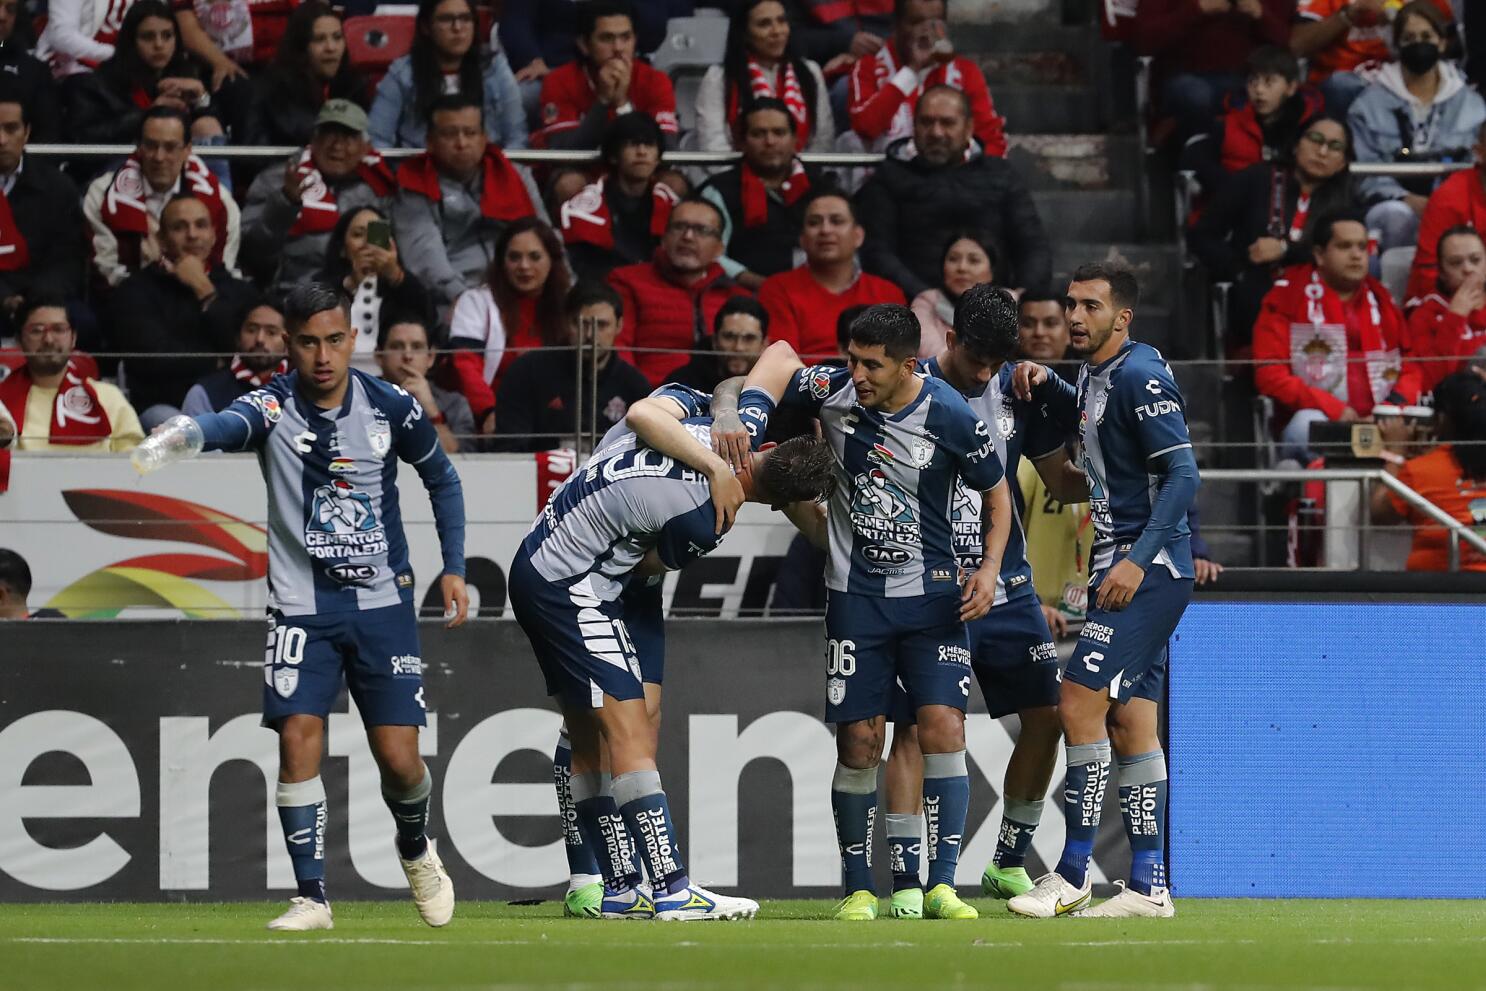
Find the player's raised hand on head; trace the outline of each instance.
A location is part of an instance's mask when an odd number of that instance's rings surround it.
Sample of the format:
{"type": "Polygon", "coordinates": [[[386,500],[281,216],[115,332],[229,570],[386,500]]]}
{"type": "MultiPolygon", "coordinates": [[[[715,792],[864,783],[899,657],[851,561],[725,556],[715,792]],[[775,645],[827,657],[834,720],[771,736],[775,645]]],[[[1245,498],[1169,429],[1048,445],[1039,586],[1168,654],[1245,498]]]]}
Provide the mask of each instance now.
{"type": "Polygon", "coordinates": [[[1025,401],[1031,401],[1033,390],[1047,380],[1050,374],[1047,367],[1035,362],[1024,361],[1017,364],[1013,377],[1013,388],[1017,397],[1025,401]]]}
{"type": "Polygon", "coordinates": [[[719,468],[708,474],[713,506],[716,511],[716,534],[726,533],[732,526],[735,520],[737,511],[745,500],[742,485],[725,462],[719,462],[719,468]]]}
{"type": "Polygon", "coordinates": [[[441,587],[444,604],[444,616],[446,628],[454,628],[463,624],[468,616],[469,601],[465,579],[461,576],[446,574],[441,577],[441,587]]]}
{"type": "Polygon", "coordinates": [[[980,619],[986,615],[994,602],[999,564],[993,561],[993,567],[988,567],[984,564],[972,574],[963,586],[960,616],[961,621],[968,622],[980,619]]]}
{"type": "Polygon", "coordinates": [[[728,463],[729,467],[736,472],[745,472],[751,469],[750,448],[750,438],[737,412],[725,412],[714,416],[711,432],[711,441],[714,452],[728,463]]]}
{"type": "Polygon", "coordinates": [[[1120,611],[1130,603],[1144,578],[1144,570],[1126,557],[1109,569],[1097,590],[1096,604],[1098,608],[1109,611],[1120,611]]]}

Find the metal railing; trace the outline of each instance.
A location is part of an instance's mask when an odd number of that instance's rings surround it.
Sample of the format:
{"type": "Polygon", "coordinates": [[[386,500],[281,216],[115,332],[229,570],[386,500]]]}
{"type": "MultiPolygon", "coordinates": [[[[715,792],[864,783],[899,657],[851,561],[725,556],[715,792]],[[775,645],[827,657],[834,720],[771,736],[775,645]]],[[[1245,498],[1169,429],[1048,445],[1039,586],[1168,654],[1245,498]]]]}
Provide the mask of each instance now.
{"type": "MultiPolygon", "coordinates": [[[[28,144],[25,152],[41,157],[64,158],[126,158],[137,150],[133,145],[115,144],[28,144]]],[[[301,153],[301,146],[194,145],[192,151],[200,157],[249,160],[280,160],[301,153]]],[[[523,164],[587,164],[599,160],[599,150],[508,149],[504,153],[509,160],[523,164]]],[[[873,166],[884,161],[882,153],[806,152],[798,156],[804,163],[835,167],[873,166]]],[[[740,152],[720,152],[669,150],[664,153],[663,163],[667,165],[728,165],[741,159],[740,152]]],[[[407,159],[423,154],[424,148],[387,148],[377,150],[388,160],[407,159]]]]}

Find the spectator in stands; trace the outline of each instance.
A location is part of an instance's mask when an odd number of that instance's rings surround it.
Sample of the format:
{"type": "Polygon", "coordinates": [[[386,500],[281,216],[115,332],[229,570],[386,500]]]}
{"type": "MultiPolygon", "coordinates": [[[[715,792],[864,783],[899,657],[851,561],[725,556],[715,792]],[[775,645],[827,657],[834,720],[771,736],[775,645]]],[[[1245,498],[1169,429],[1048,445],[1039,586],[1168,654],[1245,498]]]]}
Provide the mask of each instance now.
{"type": "Polygon", "coordinates": [[[752,368],[764,348],[769,344],[769,313],[756,298],[740,295],[728,299],[718,311],[714,321],[710,352],[695,355],[671,376],[670,380],[710,394],[722,380],[736,376],[745,376],[752,368]]]}
{"type": "Polygon", "coordinates": [[[498,145],[490,142],[483,127],[479,101],[460,93],[439,97],[432,107],[428,151],[401,164],[397,174],[400,189],[392,212],[409,268],[433,293],[440,305],[449,305],[466,289],[478,283],[494,256],[493,246],[504,226],[530,216],[547,219],[538,188],[527,167],[510,163],[498,145]]]}
{"type": "MultiPolygon", "coordinates": [[[[1412,0],[1394,18],[1392,37],[1400,60],[1383,66],[1352,104],[1348,113],[1358,162],[1431,161],[1466,161],[1486,116],[1486,101],[1466,84],[1463,76],[1453,63],[1441,60],[1452,25],[1429,0],[1412,0]]],[[[1367,218],[1369,228],[1379,231],[1380,251],[1415,245],[1421,218],[1436,180],[1430,178],[1415,180],[1371,175],[1360,184],[1369,208],[1367,218]]]]}
{"type": "Polygon", "coordinates": [[[560,446],[579,432],[592,432],[595,440],[624,418],[632,404],[648,395],[652,386],[643,373],[615,352],[616,340],[622,333],[627,318],[622,297],[606,283],[578,283],[566,297],[570,338],[591,349],[595,378],[586,360],[580,378],[572,352],[536,349],[516,359],[502,381],[498,396],[497,430],[493,446],[496,450],[536,452],[560,446]],[[581,427],[578,422],[579,403],[583,413],[581,427]]]}
{"type": "Polygon", "coordinates": [[[1459,225],[1447,230],[1437,241],[1436,256],[1439,260],[1436,289],[1410,302],[1415,306],[1409,315],[1410,338],[1421,371],[1421,392],[1431,392],[1442,379],[1460,369],[1462,361],[1479,353],[1486,345],[1486,247],[1477,228],[1459,225]]]}
{"type": "Polygon", "coordinates": [[[180,43],[175,13],[163,0],[135,0],[124,18],[114,54],[94,71],[75,81],[69,88],[68,138],[85,143],[125,143],[137,135],[145,113],[152,107],[169,107],[188,115],[192,140],[205,144],[220,143],[224,131],[201,67],[180,43]]]}
{"type": "Polygon", "coordinates": [[[227,366],[215,370],[199,378],[187,392],[181,410],[185,415],[194,416],[221,411],[239,397],[267,385],[274,376],[287,372],[287,338],[284,317],[278,305],[261,296],[251,296],[241,304],[236,339],[236,352],[227,366]]]}
{"type": "MultiPolygon", "coordinates": [[[[503,231],[483,285],[465,292],[455,303],[450,319],[453,379],[459,391],[468,399],[483,433],[493,433],[497,388],[505,371],[524,351],[546,347],[557,348],[569,345],[566,299],[571,281],[563,263],[561,244],[550,226],[534,217],[514,222],[503,231]]],[[[570,348],[562,352],[572,357],[570,348]]]]}
{"type": "MultiPolygon", "coordinates": [[[[0,620],[21,620],[33,618],[64,618],[64,614],[57,610],[49,608],[33,611],[29,609],[28,598],[33,586],[31,571],[26,561],[18,552],[5,548],[0,548],[0,620]]],[[[0,413],[0,433],[5,429],[4,415],[0,413]]],[[[7,442],[0,436],[0,449],[7,442]]]]}
{"type": "MultiPolygon", "coordinates": [[[[0,382],[0,449],[39,450],[61,449],[74,453],[131,450],[145,436],[136,413],[118,387],[84,374],[80,357],[74,353],[77,336],[69,321],[64,301],[59,297],[40,295],[28,299],[18,313],[20,348],[27,355],[25,363],[0,382]]],[[[0,463],[0,475],[8,467],[0,463]]]]}
{"type": "Polygon", "coordinates": [[[817,357],[837,353],[836,333],[839,315],[848,308],[886,302],[906,304],[904,293],[891,282],[862,271],[856,256],[866,237],[851,200],[841,191],[828,188],[811,194],[803,205],[803,226],[800,242],[805,258],[803,265],[765,280],[758,297],[771,316],[771,339],[787,341],[800,355],[817,357]]]}
{"type": "Polygon", "coordinates": [[[982,232],[971,230],[956,230],[946,236],[941,265],[942,276],[937,288],[925,290],[913,299],[911,308],[919,322],[921,331],[919,356],[926,359],[940,353],[945,348],[946,332],[953,330],[955,308],[961,294],[973,285],[994,282],[997,263],[994,244],[991,238],[982,232]]]}
{"type": "Polygon", "coordinates": [[[608,277],[623,301],[624,324],[617,341],[621,357],[637,366],[656,387],[665,382],[674,371],[689,361],[686,351],[706,346],[718,309],[730,297],[744,291],[726,277],[721,265],[723,219],[721,210],[712,202],[695,196],[681,201],[673,208],[661,244],[650,261],[617,268],[608,277]],[[644,350],[632,353],[631,349],[668,349],[672,351],[644,350]]]}
{"type": "Polygon", "coordinates": [[[484,51],[475,39],[478,16],[469,0],[419,0],[416,33],[411,52],[392,62],[377,88],[370,113],[370,134],[375,147],[421,147],[425,144],[431,111],[441,96],[457,94],[471,101],[481,111],[484,133],[504,148],[526,148],[527,128],[518,88],[504,53],[484,51]]]}
{"type": "Polygon", "coordinates": [[[178,193],[190,193],[207,205],[215,227],[213,263],[230,269],[236,266],[242,223],[236,201],[192,150],[187,114],[173,106],[154,106],[145,111],[139,125],[135,152],[116,171],[98,176],[87,189],[82,208],[91,230],[93,269],[109,287],[118,287],[128,276],[161,257],[158,235],[160,215],[166,203],[178,193]]]}
{"type": "Polygon", "coordinates": [[[366,138],[367,113],[348,99],[331,99],[321,107],[309,145],[292,161],[263,170],[251,184],[244,213],[245,263],[257,278],[283,290],[311,278],[323,265],[332,232],[343,213],[371,205],[386,215],[395,189],[394,175],[366,138]]]}
{"type": "Polygon", "coordinates": [[[851,129],[866,147],[879,150],[915,133],[915,106],[929,91],[945,86],[963,92],[973,137],[979,141],[981,154],[998,158],[1006,156],[1005,121],[995,111],[984,75],[977,64],[965,57],[955,55],[945,24],[946,0],[896,0],[893,37],[876,52],[858,59],[851,72],[849,115],[851,129]]]}
{"type": "Polygon", "coordinates": [[[1463,225],[1486,230],[1486,186],[1483,182],[1483,174],[1486,170],[1486,123],[1477,131],[1473,154],[1475,168],[1456,172],[1444,180],[1430,196],[1419,224],[1417,249],[1411,267],[1406,298],[1408,307],[1415,306],[1419,298],[1435,290],[1438,273],[1439,260],[1436,250],[1442,235],[1451,228],[1463,225]]]}
{"type": "Polygon", "coordinates": [[[858,196],[861,222],[868,232],[862,258],[866,270],[894,281],[910,298],[932,287],[940,278],[943,232],[968,225],[983,229],[996,243],[997,255],[1006,270],[999,275],[1004,286],[1044,285],[1051,279],[1051,250],[1031,195],[1013,167],[1002,159],[984,155],[971,147],[970,99],[963,92],[943,85],[929,88],[919,100],[914,118],[914,137],[889,146],[887,157],[858,196]]]}
{"type": "Polygon", "coordinates": [[[540,100],[542,129],[532,136],[535,147],[578,149],[598,147],[607,124],[616,116],[633,111],[650,114],[661,128],[668,146],[673,145],[678,133],[674,89],[668,76],[636,58],[635,9],[627,0],[584,0],[578,11],[577,44],[582,57],[550,71],[543,78],[540,100]]]}
{"type": "MultiPolygon", "coordinates": [[[[1471,372],[1457,372],[1441,382],[1436,392],[1439,444],[1425,454],[1405,460],[1392,442],[1383,466],[1399,480],[1459,522],[1479,533],[1486,520],[1486,395],[1486,382],[1471,372]]],[[[1382,485],[1373,488],[1371,509],[1373,522],[1388,524],[1402,521],[1414,526],[1412,547],[1405,566],[1409,571],[1445,571],[1450,569],[1449,532],[1382,485]]],[[[1486,557],[1460,540],[1459,565],[1462,570],[1486,572],[1486,557]]]]}
{"type": "Polygon", "coordinates": [[[768,96],[754,101],[742,113],[743,157],[738,165],[712,177],[702,189],[700,194],[723,210],[725,255],[720,262],[730,277],[749,290],[758,290],[766,277],[788,271],[796,266],[804,199],[812,188],[832,188],[833,182],[822,187],[822,173],[796,158],[790,113],[782,102],[768,96]]]}
{"type": "Polygon", "coordinates": [[[1288,421],[1282,431],[1281,456],[1309,464],[1310,424],[1327,420],[1355,421],[1369,416],[1374,405],[1388,400],[1407,404],[1418,400],[1420,379],[1418,367],[1402,352],[1408,337],[1403,316],[1383,285],[1368,274],[1368,233],[1363,216],[1358,211],[1341,211],[1318,218],[1313,227],[1313,262],[1287,268],[1263,301],[1262,311],[1254,329],[1255,385],[1261,394],[1272,397],[1288,421]]]}
{"type": "Polygon", "coordinates": [[[782,102],[789,119],[789,137],[795,151],[831,151],[835,141],[835,128],[827,86],[818,64],[800,56],[782,0],[747,0],[735,8],[729,29],[724,63],[710,68],[702,79],[696,98],[698,143],[704,151],[725,151],[744,147],[746,125],[740,114],[758,99],[768,98],[782,102]]]}
{"type": "Polygon", "coordinates": [[[678,196],[667,184],[656,180],[663,151],[662,133],[652,117],[634,112],[618,116],[606,129],[600,153],[607,172],[560,206],[561,232],[576,278],[580,281],[603,281],[615,267],[642,262],[654,254],[678,196]]]}
{"type": "Polygon", "coordinates": [[[1160,104],[1163,111],[1176,119],[1179,140],[1207,131],[1223,107],[1225,97],[1242,89],[1245,60],[1260,45],[1285,45],[1289,41],[1292,0],[1142,0],[1136,22],[1136,45],[1141,54],[1154,56],[1165,76],[1160,104]]]}
{"type": "Polygon", "coordinates": [[[323,269],[315,275],[315,282],[339,288],[357,336],[353,361],[356,367],[369,372],[373,369],[376,343],[391,316],[410,313],[431,326],[436,326],[436,308],[429,291],[418,278],[404,266],[396,239],[392,235],[393,226],[384,212],[368,205],[342,214],[327,244],[323,269]]]}
{"type": "MultiPolygon", "coordinates": [[[[195,10],[197,20],[214,45],[233,62],[249,70],[247,76],[270,65],[289,29],[289,22],[299,0],[191,0],[190,7],[195,10]],[[223,5],[227,8],[225,17],[222,11],[223,5]]],[[[205,59],[215,72],[224,69],[224,75],[231,74],[231,69],[201,54],[189,17],[181,19],[183,37],[188,48],[205,59]]],[[[181,0],[175,0],[178,7],[182,6],[181,0]]]]}
{"type": "Polygon", "coordinates": [[[793,31],[798,35],[803,55],[821,65],[828,80],[846,71],[859,60],[879,52],[894,29],[894,0],[789,0],[793,31]]]}
{"type": "Polygon", "coordinates": [[[345,99],[365,107],[368,100],[368,81],[352,67],[340,18],[328,4],[315,0],[293,9],[271,66],[255,81],[256,93],[248,140],[254,144],[303,146],[311,140],[318,111],[327,99],[345,99]]]}
{"type": "Polygon", "coordinates": [[[1080,356],[1071,350],[1070,337],[1064,303],[1065,293],[1045,287],[1032,287],[1023,292],[1019,299],[1019,356],[1048,366],[1069,382],[1075,381],[1081,360],[1080,356]]]}
{"type": "MultiPolygon", "coordinates": [[[[56,78],[63,79],[90,72],[115,55],[117,46],[121,47],[122,24],[135,0],[50,0],[46,5],[47,23],[37,47],[38,57],[51,63],[56,78]]],[[[193,4],[176,4],[180,38],[186,49],[209,69],[210,75],[202,80],[216,93],[229,78],[246,75],[245,71],[217,47],[203,27],[193,4]]]]}
{"type": "MultiPolygon", "coordinates": [[[[1356,71],[1367,64],[1388,62],[1393,56],[1388,45],[1389,19],[1396,20],[1397,0],[1299,0],[1297,11],[1298,20],[1291,33],[1290,47],[1293,54],[1310,62],[1310,81],[1320,86],[1330,113],[1343,116],[1366,84],[1366,77],[1356,71]]],[[[1447,20],[1453,15],[1448,0],[1432,0],[1432,5],[1447,20]]]]}
{"type": "Polygon", "coordinates": [[[111,308],[112,340],[119,350],[131,354],[124,362],[130,399],[147,431],[178,412],[191,384],[216,366],[217,359],[203,354],[232,353],[242,309],[255,294],[251,287],[212,261],[215,233],[208,205],[190,194],[178,194],[166,206],[161,217],[161,258],[133,275],[114,293],[111,308]],[[153,355],[147,358],[131,356],[140,353],[153,355]]]}
{"type": "Polygon", "coordinates": [[[1281,268],[1307,263],[1312,256],[1312,234],[1318,218],[1359,205],[1360,199],[1348,171],[1350,136],[1345,124],[1337,118],[1323,117],[1313,121],[1294,143],[1285,161],[1255,165],[1232,177],[1209,203],[1188,235],[1188,243],[1214,281],[1232,283],[1229,299],[1230,339],[1237,345],[1247,342],[1261,303],[1281,268]]]}
{"type": "Polygon", "coordinates": [[[474,419],[468,402],[460,393],[440,388],[428,379],[437,358],[431,327],[420,318],[410,314],[393,314],[376,340],[376,359],[383,378],[402,388],[420,403],[437,432],[443,449],[449,453],[477,451],[479,446],[474,419]]]}
{"type": "Polygon", "coordinates": [[[14,78],[13,86],[20,100],[26,104],[32,131],[31,138],[39,143],[50,143],[60,139],[63,131],[63,116],[59,90],[47,64],[31,54],[32,37],[19,0],[0,0],[0,74],[14,78]]]}
{"type": "MultiPolygon", "coordinates": [[[[13,337],[12,319],[26,295],[42,291],[75,300],[82,291],[82,259],[87,256],[83,236],[85,226],[74,185],[47,162],[24,153],[35,131],[22,86],[0,77],[0,337],[13,337]]],[[[1,11],[7,0],[0,0],[1,11]]]]}

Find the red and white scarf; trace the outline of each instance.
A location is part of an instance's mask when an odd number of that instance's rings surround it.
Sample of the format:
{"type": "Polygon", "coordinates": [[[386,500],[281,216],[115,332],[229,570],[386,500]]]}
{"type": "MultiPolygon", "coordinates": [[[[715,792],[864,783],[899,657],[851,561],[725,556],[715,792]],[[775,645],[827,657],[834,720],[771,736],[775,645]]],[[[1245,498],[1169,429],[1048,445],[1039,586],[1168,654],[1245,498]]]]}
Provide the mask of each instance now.
{"type": "MultiPolygon", "coordinates": [[[[151,192],[137,156],[131,155],[116,172],[106,191],[101,209],[101,221],[118,239],[120,261],[129,271],[137,270],[143,263],[141,243],[151,236],[151,218],[146,202],[151,192]]],[[[222,198],[223,192],[218,180],[199,157],[193,155],[188,158],[172,193],[189,193],[202,201],[207,207],[216,235],[211,258],[212,265],[221,265],[225,246],[228,240],[227,211],[222,198]]]]}
{"type": "MultiPolygon", "coordinates": [[[[766,224],[768,220],[769,189],[745,162],[741,166],[741,194],[744,227],[754,227],[766,224]]],[[[806,194],[810,187],[809,178],[800,160],[796,157],[792,162],[792,171],[776,192],[786,207],[792,206],[806,194]]]]}
{"type": "MultiPolygon", "coordinates": [[[[808,143],[811,132],[810,113],[793,62],[783,61],[776,73],[772,74],[762,66],[750,55],[748,59],[748,67],[750,91],[752,99],[771,97],[779,99],[786,105],[795,124],[797,151],[804,150],[808,143]],[[782,79],[782,85],[776,85],[777,79],[782,79]]],[[[729,87],[728,123],[736,129],[739,125],[739,101],[737,87],[729,87]]]]}
{"type": "MultiPolygon", "coordinates": [[[[927,89],[940,85],[946,85],[963,91],[963,76],[956,59],[934,67],[920,79],[919,85],[912,96],[900,105],[893,118],[886,136],[887,142],[913,135],[913,113],[919,98],[927,89]]],[[[900,68],[895,51],[896,41],[890,40],[872,56],[874,76],[879,89],[888,83],[900,68]]]]}
{"type": "Polygon", "coordinates": [[[30,264],[29,248],[26,240],[16,223],[6,195],[0,191],[0,272],[18,271],[27,268],[30,264]]]}
{"type": "Polygon", "coordinates": [[[265,386],[273,378],[278,375],[287,373],[288,369],[287,360],[282,358],[275,367],[263,372],[257,372],[245,364],[239,356],[234,356],[229,367],[229,372],[236,380],[246,383],[255,389],[265,386]]]}
{"type": "Polygon", "coordinates": [[[1378,294],[1383,288],[1369,277],[1351,301],[1346,301],[1322,281],[1314,270],[1304,290],[1307,307],[1307,320],[1291,324],[1291,350],[1292,372],[1312,387],[1328,392],[1361,411],[1386,398],[1401,374],[1401,354],[1398,347],[1385,339],[1383,328],[1384,319],[1378,294]],[[1351,394],[1351,379],[1349,329],[1353,330],[1363,359],[1371,402],[1364,404],[1362,398],[1351,394]]]}
{"type": "MultiPolygon", "coordinates": [[[[70,359],[54,400],[47,438],[51,444],[61,446],[87,445],[111,437],[112,425],[98,397],[91,380],[80,373],[76,362],[70,359]]],[[[17,445],[24,430],[29,393],[34,383],[28,368],[22,365],[0,381],[0,402],[14,426],[17,445]]],[[[0,451],[0,493],[8,488],[11,450],[0,451]]]]}
{"type": "MultiPolygon", "coordinates": [[[[560,215],[564,243],[587,243],[606,250],[613,249],[614,239],[611,213],[604,193],[605,177],[586,187],[561,206],[560,215]]],[[[656,182],[651,185],[652,204],[649,233],[658,238],[664,234],[671,210],[678,201],[676,193],[667,184],[656,182]]]]}
{"type": "MultiPolygon", "coordinates": [[[[508,222],[536,214],[536,209],[521,174],[496,144],[488,144],[482,159],[481,214],[488,219],[508,222]]],[[[397,181],[401,188],[421,195],[434,202],[441,202],[442,194],[437,167],[430,154],[426,153],[405,162],[398,170],[397,181]]]]}
{"type": "MultiPolygon", "coordinates": [[[[301,184],[300,210],[288,233],[290,237],[328,233],[333,231],[340,215],[335,193],[313,162],[311,151],[307,146],[301,153],[295,169],[301,184]]],[[[393,173],[377,151],[371,149],[357,167],[357,174],[380,198],[390,195],[397,186],[393,173]]]]}

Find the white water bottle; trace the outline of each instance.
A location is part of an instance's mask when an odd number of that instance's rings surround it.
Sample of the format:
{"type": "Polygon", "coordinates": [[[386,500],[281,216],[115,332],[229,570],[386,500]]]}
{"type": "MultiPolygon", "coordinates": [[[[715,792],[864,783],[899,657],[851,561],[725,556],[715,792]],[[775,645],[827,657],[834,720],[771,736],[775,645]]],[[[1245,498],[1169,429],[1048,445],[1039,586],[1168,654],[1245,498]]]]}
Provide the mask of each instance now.
{"type": "Polygon", "coordinates": [[[136,471],[142,475],[151,473],[167,465],[195,457],[204,449],[204,435],[200,426],[193,418],[183,415],[177,415],[164,422],[152,435],[144,440],[131,454],[131,462],[136,471]]]}

